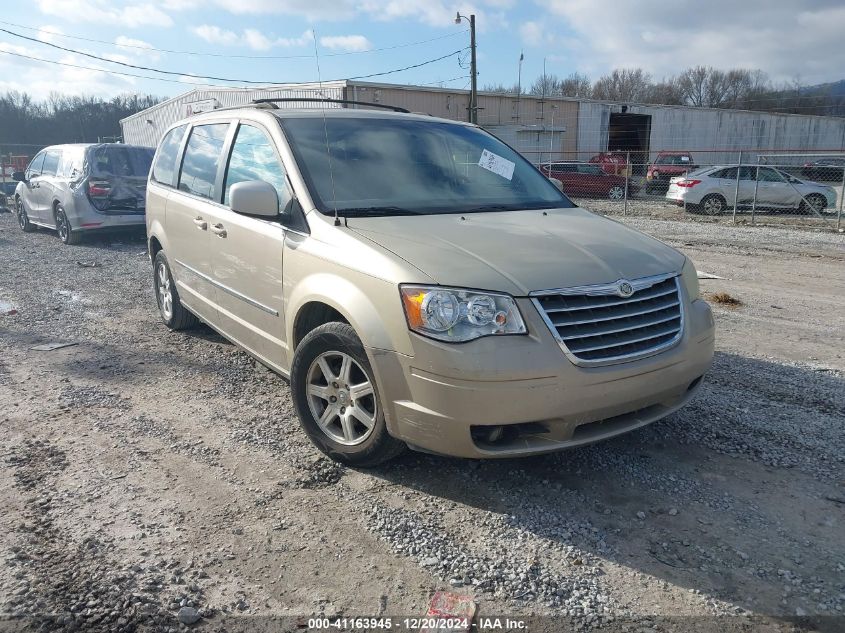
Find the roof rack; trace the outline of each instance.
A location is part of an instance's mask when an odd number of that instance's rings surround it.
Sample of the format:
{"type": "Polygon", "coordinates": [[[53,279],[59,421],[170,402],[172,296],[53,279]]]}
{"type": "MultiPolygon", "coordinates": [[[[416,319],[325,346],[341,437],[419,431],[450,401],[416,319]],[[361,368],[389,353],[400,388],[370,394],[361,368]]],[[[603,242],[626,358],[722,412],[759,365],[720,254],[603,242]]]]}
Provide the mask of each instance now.
{"type": "Polygon", "coordinates": [[[324,98],[294,97],[289,97],[285,98],[266,98],[253,100],[253,103],[258,105],[263,104],[268,104],[273,105],[275,109],[279,109],[274,104],[280,102],[302,102],[325,103],[332,103],[358,105],[387,109],[400,113],[406,113],[410,114],[410,111],[401,107],[384,104],[360,101],[324,98]]]}

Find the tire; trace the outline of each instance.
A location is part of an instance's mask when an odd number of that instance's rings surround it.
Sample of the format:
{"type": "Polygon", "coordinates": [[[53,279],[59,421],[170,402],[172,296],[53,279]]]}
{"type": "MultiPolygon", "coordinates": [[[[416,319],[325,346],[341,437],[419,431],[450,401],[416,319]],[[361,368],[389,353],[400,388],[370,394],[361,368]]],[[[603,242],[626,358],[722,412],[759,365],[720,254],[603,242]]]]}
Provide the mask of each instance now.
{"type": "Polygon", "coordinates": [[[36,227],[29,220],[25,205],[21,197],[16,197],[16,212],[20,228],[23,232],[28,233],[35,231],[36,227]]]}
{"type": "Polygon", "coordinates": [[[623,200],[625,193],[624,187],[620,185],[613,185],[608,191],[607,195],[608,199],[613,200],[623,200]]]}
{"type": "Polygon", "coordinates": [[[698,206],[699,212],[705,215],[718,215],[724,212],[727,208],[727,202],[720,194],[709,194],[703,198],[698,206]]]}
{"type": "Polygon", "coordinates": [[[296,348],[291,369],[290,381],[294,404],[303,429],[317,448],[332,459],[351,466],[372,467],[394,458],[405,450],[405,444],[389,435],[372,369],[361,342],[353,328],[346,323],[332,322],[318,327],[307,334],[296,348]]]}
{"type": "Polygon", "coordinates": [[[79,232],[73,230],[67,217],[64,209],[61,204],[57,204],[55,210],[56,230],[61,241],[67,245],[74,245],[80,243],[81,237],[79,232]]]}
{"type": "Polygon", "coordinates": [[[198,319],[182,305],[169,267],[169,263],[163,251],[159,251],[154,259],[153,272],[153,277],[156,299],[162,321],[170,330],[181,330],[190,328],[198,324],[198,319]]]}
{"type": "Polygon", "coordinates": [[[822,194],[813,193],[806,196],[806,200],[802,200],[798,211],[805,213],[811,213],[810,205],[816,212],[821,213],[825,210],[827,204],[827,200],[822,194]]]}

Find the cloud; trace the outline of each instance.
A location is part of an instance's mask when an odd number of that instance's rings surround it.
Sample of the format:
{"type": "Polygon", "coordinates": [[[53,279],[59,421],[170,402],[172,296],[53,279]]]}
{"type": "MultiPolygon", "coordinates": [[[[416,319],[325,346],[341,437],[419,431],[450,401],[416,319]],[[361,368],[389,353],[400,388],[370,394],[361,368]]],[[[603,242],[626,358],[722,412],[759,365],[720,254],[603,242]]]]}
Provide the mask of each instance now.
{"type": "Polygon", "coordinates": [[[59,28],[55,26],[50,25],[46,25],[39,28],[37,35],[37,38],[41,41],[49,43],[52,43],[56,41],[55,35],[60,35],[64,32],[59,28]]]}
{"type": "Polygon", "coordinates": [[[341,35],[339,36],[324,36],[319,39],[320,44],[324,47],[344,51],[358,52],[371,49],[372,45],[366,37],[361,35],[341,35]]]}
{"type": "Polygon", "coordinates": [[[120,6],[106,0],[36,0],[37,7],[42,14],[56,16],[71,22],[91,22],[115,24],[125,27],[132,28],[143,26],[169,27],[173,25],[173,21],[170,16],[151,3],[131,4],[120,6]]]}
{"type": "Polygon", "coordinates": [[[132,52],[133,51],[137,54],[142,54],[151,59],[156,60],[160,59],[161,55],[155,50],[151,44],[142,40],[128,37],[121,35],[114,39],[116,45],[124,48],[124,50],[132,52]],[[141,53],[138,51],[144,51],[141,53]]]}
{"type": "Polygon", "coordinates": [[[596,75],[615,67],[641,67],[658,77],[675,73],[689,66],[702,64],[722,68],[742,67],[763,69],[777,82],[799,76],[806,84],[841,78],[841,69],[845,63],[845,48],[819,44],[838,41],[845,23],[845,9],[840,0],[805,0],[800,3],[781,3],[759,0],[740,2],[733,0],[711,0],[704,11],[698,3],[685,0],[673,4],[671,11],[662,0],[642,0],[637,3],[614,3],[612,11],[604,4],[586,0],[544,0],[536,6],[551,9],[575,34],[574,41],[562,42],[561,46],[571,50],[579,70],[596,75]]]}
{"type": "Polygon", "coordinates": [[[256,29],[245,29],[240,36],[235,32],[211,25],[201,25],[190,29],[195,35],[212,44],[228,46],[244,46],[259,51],[265,51],[278,47],[288,48],[305,46],[311,44],[313,36],[311,30],[306,30],[300,37],[288,38],[274,38],[266,35],[256,29]]]}
{"type": "Polygon", "coordinates": [[[203,24],[199,26],[190,28],[190,31],[207,42],[220,45],[233,45],[239,42],[239,36],[234,32],[210,25],[203,24]]]}

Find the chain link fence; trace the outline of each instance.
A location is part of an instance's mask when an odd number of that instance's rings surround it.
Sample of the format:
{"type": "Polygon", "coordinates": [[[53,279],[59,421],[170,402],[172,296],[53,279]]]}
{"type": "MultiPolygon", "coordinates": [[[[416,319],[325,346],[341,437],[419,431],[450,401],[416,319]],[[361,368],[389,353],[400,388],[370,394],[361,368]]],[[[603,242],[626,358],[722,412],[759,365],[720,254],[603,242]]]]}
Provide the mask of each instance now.
{"type": "Polygon", "coordinates": [[[843,191],[845,187],[845,152],[802,153],[769,151],[765,152],[736,151],[734,160],[724,160],[726,152],[653,151],[651,157],[631,152],[600,152],[586,159],[582,153],[522,151],[546,175],[559,183],[562,190],[579,205],[602,214],[647,216],[675,219],[702,220],[743,224],[767,224],[800,225],[837,230],[843,229],[843,191]]]}

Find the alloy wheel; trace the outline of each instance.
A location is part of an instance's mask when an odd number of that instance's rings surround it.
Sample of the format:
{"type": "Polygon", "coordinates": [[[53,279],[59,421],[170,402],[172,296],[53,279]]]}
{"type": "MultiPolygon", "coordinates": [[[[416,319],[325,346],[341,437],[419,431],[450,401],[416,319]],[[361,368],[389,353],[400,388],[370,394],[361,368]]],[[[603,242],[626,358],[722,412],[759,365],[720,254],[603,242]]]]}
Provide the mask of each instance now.
{"type": "Polygon", "coordinates": [[[618,185],[611,187],[608,193],[608,198],[611,200],[621,200],[624,196],[624,188],[618,185]]]}
{"type": "Polygon", "coordinates": [[[314,360],[308,370],[306,386],[309,408],[319,428],[330,438],[337,443],[348,446],[360,445],[371,435],[375,427],[377,418],[377,402],[372,380],[358,362],[351,356],[345,353],[336,351],[328,351],[323,353],[314,360]]]}
{"type": "Polygon", "coordinates": [[[703,204],[703,209],[707,214],[711,215],[715,215],[721,213],[724,207],[724,205],[721,199],[717,197],[710,197],[705,200],[703,204]]]}
{"type": "Polygon", "coordinates": [[[56,227],[58,235],[63,242],[67,242],[69,234],[69,228],[67,219],[63,211],[59,210],[56,216],[56,227]]]}
{"type": "Polygon", "coordinates": [[[158,301],[160,309],[165,321],[170,321],[173,315],[173,299],[170,276],[164,262],[159,262],[157,269],[157,287],[158,301]]]}
{"type": "Polygon", "coordinates": [[[17,216],[19,224],[21,229],[25,229],[28,223],[28,219],[24,204],[21,198],[18,198],[17,203],[17,216]]]}

